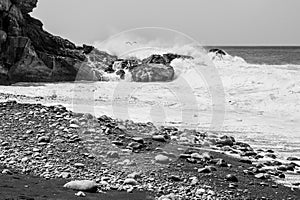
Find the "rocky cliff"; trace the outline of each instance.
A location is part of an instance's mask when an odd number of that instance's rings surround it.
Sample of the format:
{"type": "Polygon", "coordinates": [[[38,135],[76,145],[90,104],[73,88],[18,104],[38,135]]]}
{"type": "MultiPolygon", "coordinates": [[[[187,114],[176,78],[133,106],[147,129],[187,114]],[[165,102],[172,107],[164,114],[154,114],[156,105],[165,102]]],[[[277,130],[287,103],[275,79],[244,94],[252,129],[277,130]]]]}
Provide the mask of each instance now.
{"type": "MultiPolygon", "coordinates": [[[[117,71],[113,69],[113,65],[118,59],[117,57],[98,50],[91,46],[84,45],[79,47],[69,41],[58,36],[53,35],[44,30],[42,22],[29,15],[37,5],[37,0],[0,0],[0,85],[7,85],[19,82],[53,82],[64,81],[87,80],[103,80],[103,72],[115,73],[123,77],[125,72],[120,69],[117,71]]],[[[173,54],[166,54],[162,56],[155,55],[142,61],[137,62],[138,64],[131,66],[129,72],[132,73],[133,81],[168,81],[173,79],[174,75],[174,69],[170,66],[170,62],[176,58],[188,58],[173,54]]]]}
{"type": "Polygon", "coordinates": [[[81,65],[85,62],[86,58],[85,54],[92,50],[92,48],[87,46],[82,47],[78,47],[71,42],[58,36],[54,36],[44,30],[42,22],[30,16],[29,13],[37,6],[37,0],[0,0],[0,84],[9,84],[22,81],[33,82],[73,81],[80,78],[88,80],[93,78],[93,73],[87,65],[81,65]],[[80,75],[83,77],[78,77],[78,73],[79,69],[81,71],[80,75]]]}

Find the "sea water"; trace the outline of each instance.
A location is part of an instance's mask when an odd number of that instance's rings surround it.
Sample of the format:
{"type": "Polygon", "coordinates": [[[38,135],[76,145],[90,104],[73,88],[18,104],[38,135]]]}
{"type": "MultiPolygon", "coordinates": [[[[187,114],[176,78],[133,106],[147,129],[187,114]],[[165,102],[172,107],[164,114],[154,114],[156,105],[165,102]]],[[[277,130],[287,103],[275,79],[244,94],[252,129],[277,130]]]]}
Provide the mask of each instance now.
{"type": "MultiPolygon", "coordinates": [[[[171,63],[176,72],[176,80],[169,82],[161,82],[139,83],[128,80],[124,81],[113,79],[108,82],[87,82],[44,84],[36,84],[20,83],[13,86],[0,86],[0,92],[18,95],[24,95],[29,98],[19,99],[17,101],[37,101],[32,97],[44,97],[40,102],[44,104],[62,104],[76,112],[88,112],[98,116],[105,114],[115,118],[126,119],[141,122],[152,122],[157,125],[172,125],[183,129],[188,128],[211,131],[221,134],[231,135],[258,148],[273,149],[278,152],[281,159],[290,156],[300,156],[300,47],[221,47],[230,55],[226,58],[214,58],[206,56],[208,48],[201,48],[199,55],[195,55],[195,61],[185,60],[175,60],[171,63]]],[[[173,53],[186,53],[193,56],[191,49],[179,48],[167,49],[173,53]]],[[[160,52],[143,52],[143,56],[153,53],[162,53],[160,52]]]]}

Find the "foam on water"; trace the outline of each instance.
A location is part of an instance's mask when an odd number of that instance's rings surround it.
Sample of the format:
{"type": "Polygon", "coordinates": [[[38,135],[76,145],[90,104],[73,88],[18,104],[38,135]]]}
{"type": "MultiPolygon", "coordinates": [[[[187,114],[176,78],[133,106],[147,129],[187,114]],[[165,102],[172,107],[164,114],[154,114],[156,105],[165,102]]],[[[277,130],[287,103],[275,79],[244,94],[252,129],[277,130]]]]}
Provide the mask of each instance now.
{"type": "Polygon", "coordinates": [[[230,134],[259,148],[268,148],[277,149],[283,157],[290,155],[300,155],[300,100],[300,65],[271,65],[249,64],[241,58],[228,55],[221,58],[213,54],[209,54],[201,47],[187,44],[172,46],[165,45],[158,48],[134,48],[128,51],[113,52],[117,55],[124,58],[132,56],[143,58],[152,54],[173,53],[194,56],[193,60],[174,59],[171,64],[175,68],[176,76],[174,81],[162,83],[144,83],[130,82],[130,77],[125,81],[121,81],[112,75],[108,79],[113,82],[89,82],[67,83],[47,84],[40,86],[25,87],[21,85],[12,87],[0,86],[0,92],[5,93],[19,94],[33,97],[37,96],[48,97],[52,96],[54,90],[57,97],[54,103],[62,103],[71,109],[83,112],[91,112],[97,116],[105,114],[114,117],[139,121],[152,121],[157,124],[167,124],[193,128],[208,129],[211,123],[213,102],[206,75],[197,70],[216,69],[221,80],[225,96],[225,119],[220,131],[230,134]],[[187,112],[192,120],[182,120],[183,112],[187,112]],[[78,98],[77,105],[73,104],[76,94],[78,98]],[[127,106],[126,114],[122,109],[127,106]],[[91,105],[93,109],[88,110],[91,105]],[[121,112],[116,114],[116,110],[121,112]]]}

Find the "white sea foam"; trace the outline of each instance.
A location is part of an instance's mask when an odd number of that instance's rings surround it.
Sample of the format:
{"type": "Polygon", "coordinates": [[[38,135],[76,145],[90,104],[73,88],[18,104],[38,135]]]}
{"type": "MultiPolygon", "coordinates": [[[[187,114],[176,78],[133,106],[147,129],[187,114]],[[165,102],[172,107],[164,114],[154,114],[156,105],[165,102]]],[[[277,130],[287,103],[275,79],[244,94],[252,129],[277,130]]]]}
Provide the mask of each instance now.
{"type": "Polygon", "coordinates": [[[213,102],[206,75],[201,73],[203,69],[215,69],[221,81],[225,96],[225,119],[220,131],[227,131],[231,134],[256,146],[277,149],[284,155],[300,155],[299,147],[300,143],[300,100],[300,65],[268,65],[248,64],[242,58],[234,57],[229,55],[224,58],[212,58],[216,55],[209,54],[202,48],[187,44],[180,47],[180,45],[170,46],[165,45],[153,49],[142,48],[124,53],[125,49],[114,53],[124,57],[130,56],[143,57],[153,54],[174,53],[194,56],[193,60],[174,59],[171,64],[176,72],[176,78],[173,82],[157,83],[138,83],[124,81],[120,82],[116,79],[112,82],[88,82],[68,83],[46,84],[42,86],[25,87],[21,85],[12,87],[0,86],[0,92],[24,95],[32,97],[39,96],[47,98],[52,96],[54,91],[57,97],[52,103],[61,103],[78,112],[90,112],[98,116],[104,114],[123,119],[132,119],[136,121],[152,121],[157,124],[174,124],[185,127],[198,127],[202,129],[209,128],[211,123],[213,102]],[[192,120],[183,120],[183,112],[188,113],[192,120]]]}

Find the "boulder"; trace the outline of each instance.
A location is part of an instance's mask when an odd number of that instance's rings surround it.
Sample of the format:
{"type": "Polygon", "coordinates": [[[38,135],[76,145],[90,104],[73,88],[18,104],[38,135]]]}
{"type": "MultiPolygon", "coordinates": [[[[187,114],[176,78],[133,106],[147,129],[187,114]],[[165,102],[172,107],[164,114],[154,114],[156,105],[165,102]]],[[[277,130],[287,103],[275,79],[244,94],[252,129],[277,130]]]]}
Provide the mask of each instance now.
{"type": "Polygon", "coordinates": [[[174,69],[173,67],[169,65],[159,64],[142,64],[134,68],[129,72],[131,72],[132,80],[138,82],[149,82],[162,81],[160,82],[166,81],[170,81],[174,79],[174,73],[175,75],[174,69]]]}

